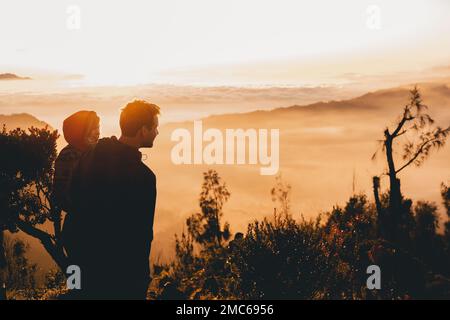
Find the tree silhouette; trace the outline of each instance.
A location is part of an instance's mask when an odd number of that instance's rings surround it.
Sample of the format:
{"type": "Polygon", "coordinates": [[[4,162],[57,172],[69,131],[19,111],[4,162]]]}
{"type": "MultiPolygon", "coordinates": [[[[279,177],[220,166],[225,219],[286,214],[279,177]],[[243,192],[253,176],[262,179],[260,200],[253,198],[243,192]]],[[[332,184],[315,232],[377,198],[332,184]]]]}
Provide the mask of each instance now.
{"type": "MultiPolygon", "coordinates": [[[[410,99],[407,105],[403,108],[403,113],[393,129],[386,128],[384,132],[384,138],[380,141],[381,145],[381,151],[385,154],[388,167],[387,173],[385,173],[389,178],[389,204],[387,210],[381,210],[379,195],[380,182],[379,177],[374,177],[373,181],[375,198],[378,211],[380,232],[387,240],[396,242],[400,241],[406,236],[399,226],[402,224],[406,216],[400,185],[400,180],[397,175],[411,165],[420,166],[429,156],[432,150],[441,148],[445,143],[447,137],[450,133],[450,126],[445,129],[434,125],[434,121],[426,111],[429,108],[423,103],[421,95],[418,88],[414,87],[410,92],[410,99]],[[396,148],[402,149],[402,163],[398,165],[395,160],[396,148]]],[[[376,157],[377,151],[372,158],[376,157]]]]}
{"type": "Polygon", "coordinates": [[[444,206],[446,210],[447,216],[447,220],[444,224],[444,240],[446,249],[447,263],[447,264],[450,268],[450,187],[446,184],[442,183],[441,186],[441,194],[444,206]]]}
{"type": "Polygon", "coordinates": [[[278,204],[279,207],[273,208],[276,214],[277,208],[281,215],[289,215],[291,208],[290,200],[291,194],[291,185],[283,181],[281,174],[276,176],[276,181],[275,185],[271,190],[272,201],[278,204]]]}
{"type": "Polygon", "coordinates": [[[170,266],[170,272],[163,272],[164,268],[159,267],[159,285],[161,293],[156,296],[161,299],[183,299],[189,297],[193,298],[203,295],[216,295],[225,288],[225,284],[229,283],[228,279],[229,269],[227,262],[228,254],[228,248],[223,244],[231,237],[229,224],[225,223],[223,227],[221,221],[223,214],[223,206],[228,199],[230,194],[227,188],[216,171],[210,170],[203,173],[203,182],[199,200],[201,212],[194,214],[187,218],[186,223],[188,228],[187,233],[183,231],[180,237],[175,234],[175,249],[176,253],[174,262],[170,266]],[[196,248],[201,249],[199,254],[194,252],[196,248]],[[196,283],[195,289],[190,283],[196,283]]]}
{"type": "Polygon", "coordinates": [[[0,147],[2,151],[0,162],[0,234],[7,230],[14,232],[20,230],[39,240],[61,270],[66,270],[67,261],[61,240],[61,211],[52,204],[52,193],[53,167],[56,156],[56,141],[58,137],[58,133],[47,128],[39,129],[32,127],[27,130],[17,129],[8,132],[4,126],[0,134],[0,147]],[[53,228],[53,233],[46,231],[49,222],[53,228]]]}
{"type": "Polygon", "coordinates": [[[221,247],[223,241],[227,241],[230,237],[230,225],[226,222],[222,229],[220,220],[223,215],[222,209],[225,202],[229,199],[230,195],[225,183],[221,183],[221,178],[215,170],[209,170],[203,173],[204,179],[200,195],[199,202],[201,212],[194,214],[190,217],[187,220],[188,231],[196,242],[206,247],[221,247]]]}
{"type": "Polygon", "coordinates": [[[20,290],[24,292],[29,292],[30,297],[32,294],[34,289],[36,289],[36,282],[35,275],[37,271],[37,265],[30,263],[26,255],[27,251],[29,250],[29,246],[22,239],[13,239],[10,237],[5,237],[5,243],[4,241],[7,264],[5,281],[6,279],[6,286],[11,289],[20,290]]]}
{"type": "MultiPolygon", "coordinates": [[[[374,299],[450,298],[450,252],[444,241],[444,236],[438,233],[437,205],[418,201],[414,207],[410,199],[402,199],[402,207],[411,216],[407,226],[411,236],[406,248],[385,240],[377,235],[377,209],[375,203],[369,201],[365,194],[352,195],[343,207],[336,205],[331,212],[320,213],[316,220],[295,220],[290,213],[289,204],[291,187],[278,177],[271,191],[272,200],[276,202],[277,208],[272,218],[266,218],[249,223],[245,233],[237,232],[233,240],[226,246],[217,247],[217,238],[200,243],[196,240],[205,232],[205,223],[213,221],[213,226],[217,225],[214,218],[205,218],[195,225],[203,227],[195,235],[189,231],[176,238],[176,256],[174,261],[168,264],[155,266],[150,294],[156,299],[374,299]],[[372,264],[380,265],[383,280],[381,290],[368,290],[366,268],[372,264]]],[[[213,170],[205,173],[200,201],[203,205],[206,198],[212,199],[213,190],[224,190],[217,187],[224,185],[213,170]]],[[[379,206],[387,211],[389,204],[389,193],[383,193],[379,195],[379,206]]],[[[448,188],[442,184],[443,203],[448,207],[449,199],[448,188]]]]}
{"type": "Polygon", "coordinates": [[[441,194],[448,218],[448,220],[445,224],[445,236],[448,242],[449,247],[450,245],[450,187],[442,183],[441,186],[441,194]]]}
{"type": "Polygon", "coordinates": [[[444,243],[441,236],[437,233],[439,222],[438,209],[436,204],[419,200],[414,207],[414,214],[415,226],[413,234],[413,251],[418,258],[426,265],[428,269],[441,273],[446,273],[448,269],[448,266],[446,262],[443,258],[445,254],[444,243]]]}

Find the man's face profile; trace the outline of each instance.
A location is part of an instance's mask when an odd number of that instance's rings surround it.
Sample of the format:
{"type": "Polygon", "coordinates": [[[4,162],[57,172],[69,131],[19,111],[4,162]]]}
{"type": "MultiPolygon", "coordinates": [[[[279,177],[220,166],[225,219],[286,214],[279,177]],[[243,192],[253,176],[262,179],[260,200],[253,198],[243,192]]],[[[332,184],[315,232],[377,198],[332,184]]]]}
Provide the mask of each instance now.
{"type": "Polygon", "coordinates": [[[150,148],[153,147],[153,143],[156,137],[159,133],[158,130],[159,122],[158,115],[154,115],[151,127],[149,126],[143,126],[142,129],[142,147],[146,148],[150,148]]]}

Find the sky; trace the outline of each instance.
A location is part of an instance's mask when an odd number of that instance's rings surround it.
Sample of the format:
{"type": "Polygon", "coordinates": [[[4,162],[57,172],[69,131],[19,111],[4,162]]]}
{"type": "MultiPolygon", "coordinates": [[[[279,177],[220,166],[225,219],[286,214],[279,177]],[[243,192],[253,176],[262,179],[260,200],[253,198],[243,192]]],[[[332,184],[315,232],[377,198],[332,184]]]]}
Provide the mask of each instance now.
{"type": "Polygon", "coordinates": [[[377,0],[311,1],[289,0],[133,0],[129,1],[97,0],[42,0],[38,1],[2,0],[0,4],[0,72],[20,72],[37,77],[58,77],[97,85],[155,83],[193,83],[244,82],[261,84],[270,82],[294,84],[303,83],[309,79],[323,81],[332,75],[345,71],[367,74],[426,68],[449,63],[450,51],[450,18],[450,2],[445,0],[409,0],[383,1],[377,0]]]}

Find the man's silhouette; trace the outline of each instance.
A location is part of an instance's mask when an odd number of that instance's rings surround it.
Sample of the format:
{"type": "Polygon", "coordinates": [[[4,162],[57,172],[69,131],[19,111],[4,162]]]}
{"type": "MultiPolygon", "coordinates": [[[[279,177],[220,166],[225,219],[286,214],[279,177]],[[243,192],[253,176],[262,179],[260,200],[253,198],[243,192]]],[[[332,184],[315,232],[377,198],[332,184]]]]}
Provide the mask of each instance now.
{"type": "Polygon", "coordinates": [[[145,299],[150,278],[149,257],[153,235],[153,225],[156,195],[156,176],[141,160],[140,148],[151,148],[158,133],[158,124],[159,106],[140,100],[136,100],[126,105],[120,116],[120,125],[122,133],[120,138],[113,137],[100,139],[97,145],[82,157],[74,173],[70,193],[74,206],[74,216],[69,222],[74,225],[69,229],[74,230],[72,242],[77,244],[71,255],[71,262],[81,267],[81,285],[80,298],[87,299],[145,299]]]}

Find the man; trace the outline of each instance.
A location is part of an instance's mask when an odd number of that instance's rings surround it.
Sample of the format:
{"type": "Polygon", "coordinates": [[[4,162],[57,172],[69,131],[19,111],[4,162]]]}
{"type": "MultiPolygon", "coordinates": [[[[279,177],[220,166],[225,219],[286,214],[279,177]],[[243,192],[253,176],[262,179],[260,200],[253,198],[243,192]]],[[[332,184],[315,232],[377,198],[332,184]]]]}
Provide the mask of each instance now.
{"type": "Polygon", "coordinates": [[[156,176],[141,160],[140,148],[151,148],[158,133],[158,124],[159,106],[140,100],[136,100],[123,107],[120,117],[121,135],[119,139],[115,137],[100,139],[96,146],[82,157],[74,173],[70,194],[74,209],[74,215],[70,221],[72,242],[77,244],[70,257],[71,263],[79,266],[81,270],[81,288],[79,297],[85,299],[145,299],[150,277],[149,258],[153,233],[153,225],[156,195],[156,176]]]}

